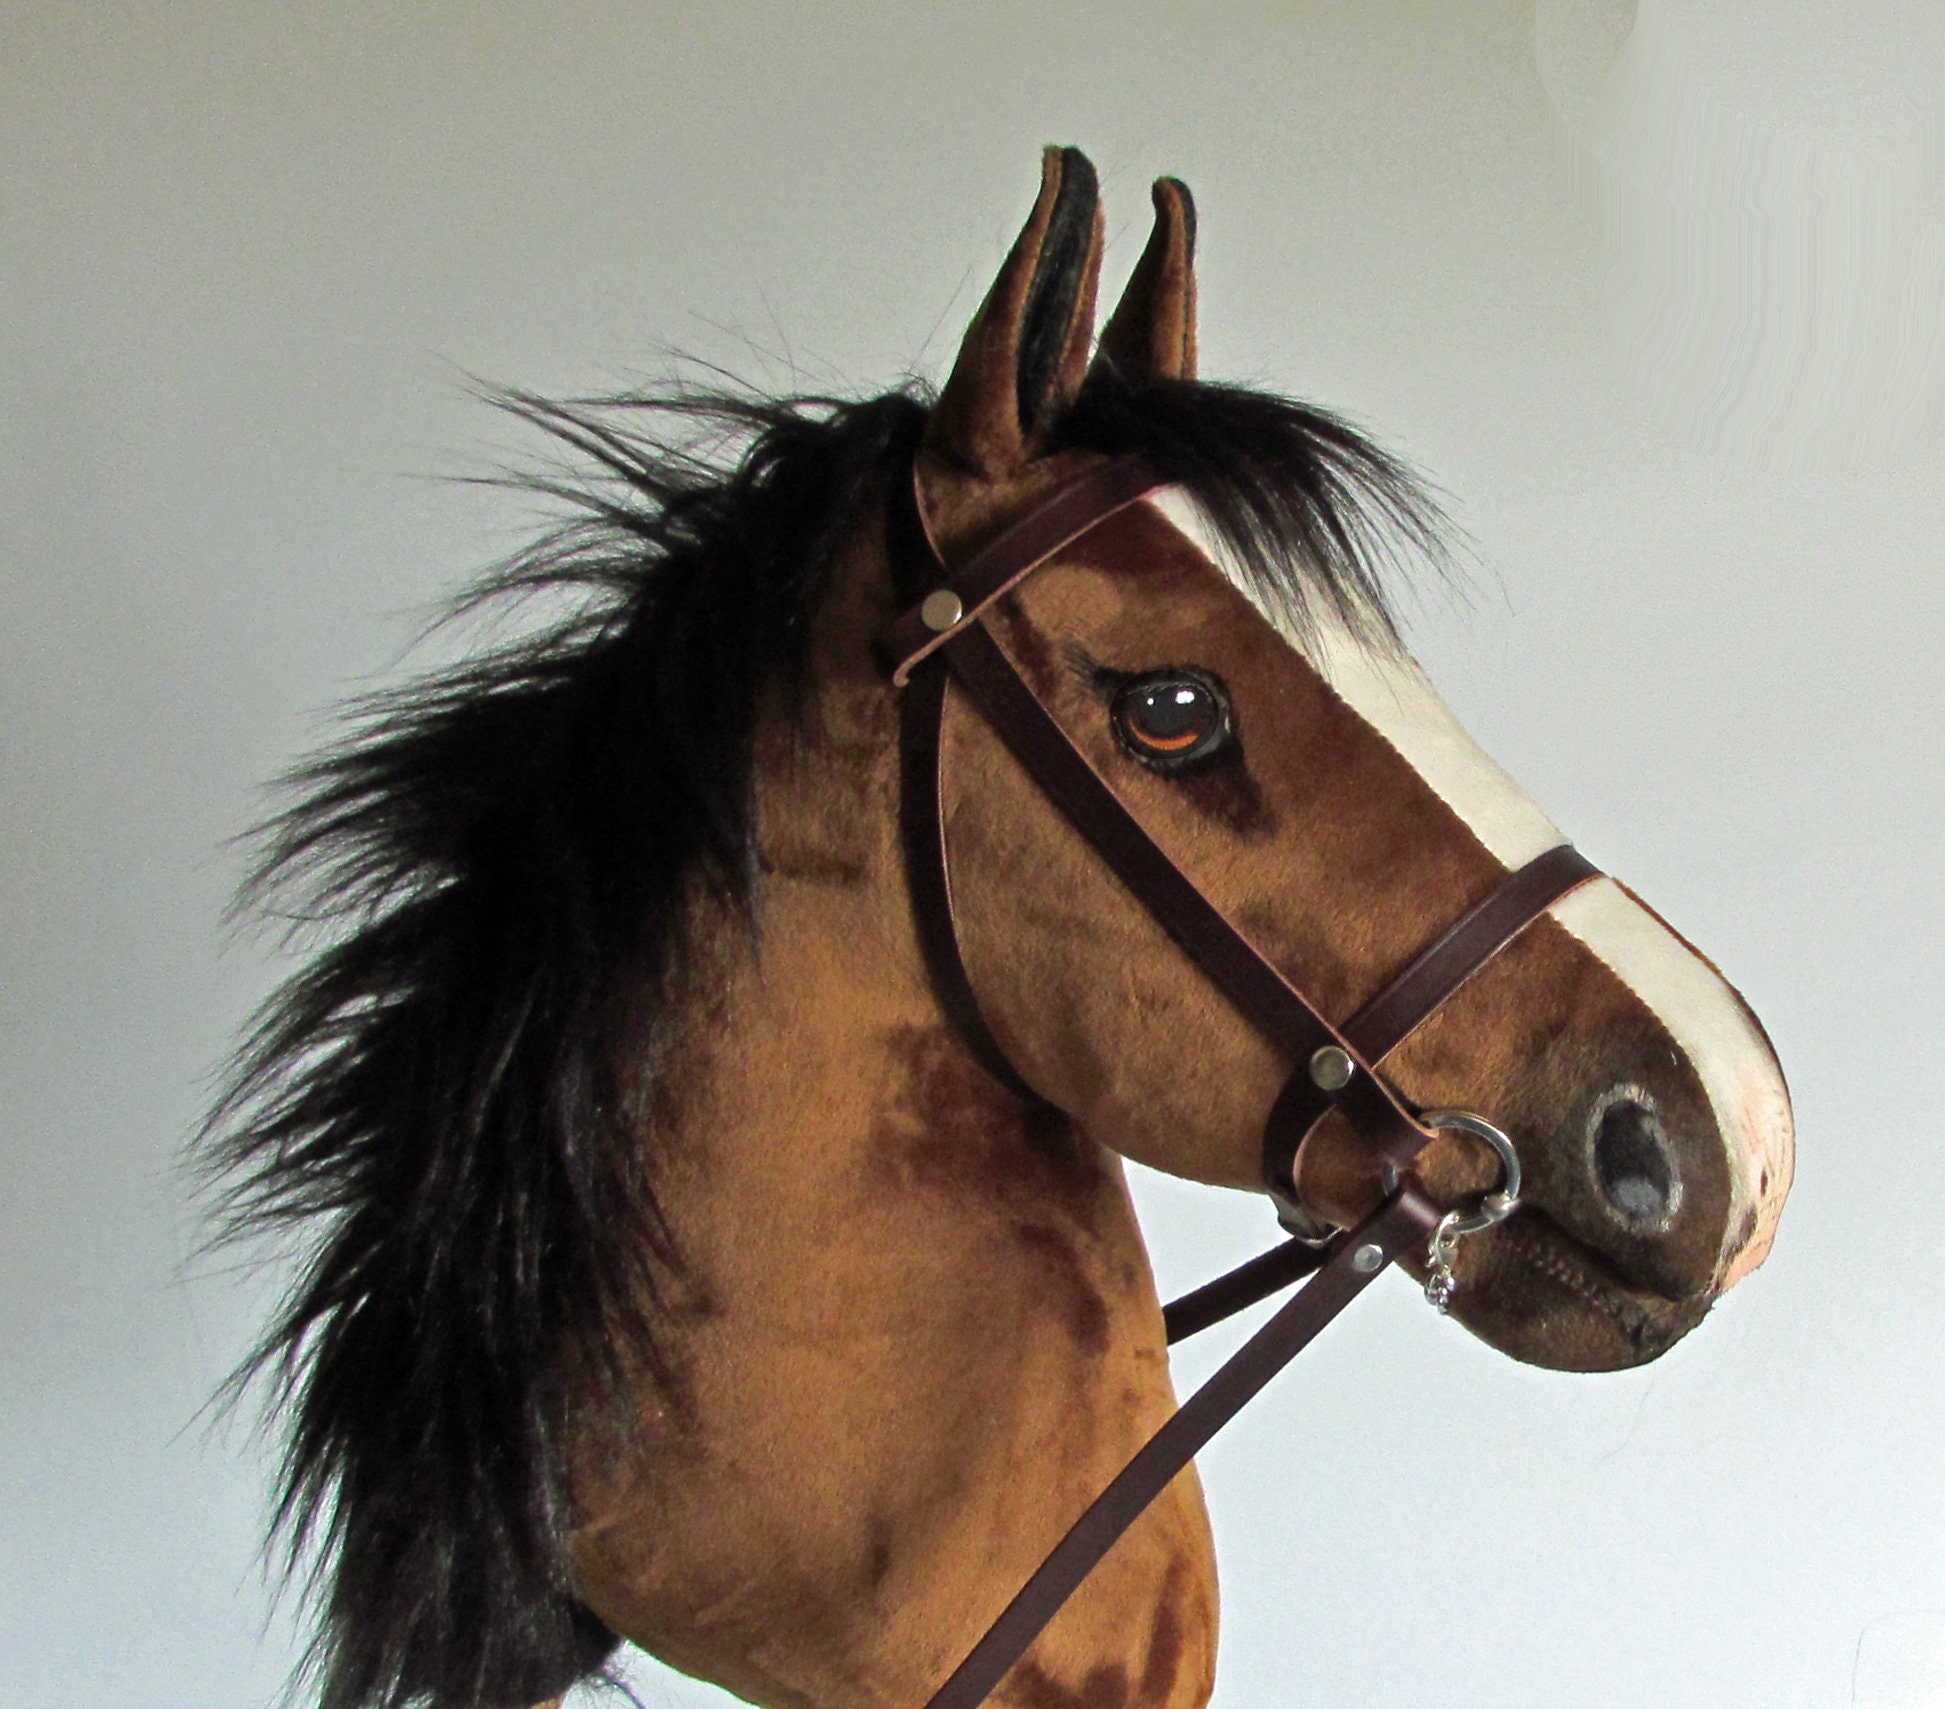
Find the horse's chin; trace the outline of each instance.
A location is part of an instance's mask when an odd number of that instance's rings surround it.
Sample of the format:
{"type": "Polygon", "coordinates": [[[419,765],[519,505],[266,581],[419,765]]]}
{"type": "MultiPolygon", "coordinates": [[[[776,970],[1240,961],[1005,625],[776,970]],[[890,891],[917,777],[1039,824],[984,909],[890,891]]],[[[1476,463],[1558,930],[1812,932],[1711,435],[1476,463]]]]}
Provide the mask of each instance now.
{"type": "Polygon", "coordinates": [[[1456,1270],[1459,1285],[1450,1314],[1490,1346],[1526,1363],[1554,1369],[1587,1372],[1627,1369],[1657,1358],[1703,1319],[1715,1296],[1712,1291],[1671,1294],[1626,1268],[1621,1260],[1568,1233],[1543,1210],[1528,1203],[1503,1224],[1465,1241],[1456,1270]]]}

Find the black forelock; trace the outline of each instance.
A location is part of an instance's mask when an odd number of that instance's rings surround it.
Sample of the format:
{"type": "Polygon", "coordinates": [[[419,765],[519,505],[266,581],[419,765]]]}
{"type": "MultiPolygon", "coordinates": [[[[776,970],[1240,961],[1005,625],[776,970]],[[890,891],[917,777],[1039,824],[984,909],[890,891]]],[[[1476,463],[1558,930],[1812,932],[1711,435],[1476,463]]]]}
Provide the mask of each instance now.
{"type": "Polygon", "coordinates": [[[1415,572],[1444,576],[1450,568],[1447,523],[1436,500],[1412,469],[1334,412],[1268,391],[1199,380],[1151,379],[1129,382],[1108,364],[1096,364],[1053,438],[1052,449],[1085,448],[1116,454],[1139,452],[1196,497],[1263,603],[1287,616],[1299,634],[1308,634],[1321,605],[1377,642],[1400,638],[1394,591],[1415,572]]]}
{"type": "MultiPolygon", "coordinates": [[[[671,1378],[661,1337],[685,1290],[679,1236],[663,1219],[643,1141],[663,1019],[679,1007],[683,900],[698,879],[745,898],[753,875],[753,735],[763,690],[800,670],[835,550],[919,443],[928,400],[911,389],[860,402],[683,391],[572,405],[515,394],[500,400],[574,454],[582,471],[528,483],[565,507],[565,520],[462,603],[567,599],[569,614],[523,637],[355,705],[345,739],[293,773],[294,804],[269,825],[245,903],[298,919],[315,952],[260,1013],[203,1140],[232,1233],[298,1235],[304,1267],[256,1360],[288,1422],[279,1523],[295,1553],[313,1549],[322,1593],[315,1658],[325,1709],[505,1709],[546,1699],[602,1665],[615,1639],[574,1599],[568,1574],[567,1415],[671,1378]]],[[[1194,491],[1263,589],[1301,610],[1317,599],[1390,627],[1379,574],[1391,540],[1432,545],[1437,516],[1401,467],[1331,415],[1260,393],[1187,381],[1127,385],[1097,374],[1057,430],[1060,445],[1145,453],[1194,491]]]]}

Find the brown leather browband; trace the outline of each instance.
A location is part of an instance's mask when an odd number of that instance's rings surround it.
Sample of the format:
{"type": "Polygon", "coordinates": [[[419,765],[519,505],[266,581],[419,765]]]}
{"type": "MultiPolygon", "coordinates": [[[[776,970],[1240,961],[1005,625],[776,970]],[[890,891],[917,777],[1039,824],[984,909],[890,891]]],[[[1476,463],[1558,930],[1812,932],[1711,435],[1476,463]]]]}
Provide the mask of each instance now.
{"type": "Polygon", "coordinates": [[[1292,1173],[1298,1146],[1323,1116],[1336,1109],[1384,1162],[1398,1185],[1377,1212],[1349,1232],[1291,1242],[1167,1308],[1168,1339],[1178,1340],[1314,1270],[1318,1273],[1151,1438],[1078,1521],[925,1708],[976,1709],[1108,1548],[1212,1435],[1396,1256],[1424,1250],[1444,1211],[1425,1197],[1409,1167],[1433,1135],[1376,1066],[1465,982],[1554,902],[1599,872],[1570,846],[1555,847],[1515,871],[1421,952],[1351,1018],[1335,1026],[1251,944],[1157,845],[1040,701],[984,625],[984,613],[1036,569],[1108,517],[1170,483],[1143,457],[1122,457],[1082,476],[949,573],[926,528],[915,478],[894,486],[887,532],[899,585],[928,591],[888,627],[883,653],[901,697],[901,831],[918,938],[939,1005],[981,1065],[1024,1101],[1045,1103],[1011,1064],[985,1021],[959,951],[948,856],[941,738],[949,679],[1140,903],[1241,1014],[1292,1062],[1292,1072],[1265,1121],[1264,1182],[1288,1224],[1301,1232],[1319,1229],[1299,1204],[1292,1173]],[[1320,1051],[1338,1072],[1312,1072],[1320,1051]]]}

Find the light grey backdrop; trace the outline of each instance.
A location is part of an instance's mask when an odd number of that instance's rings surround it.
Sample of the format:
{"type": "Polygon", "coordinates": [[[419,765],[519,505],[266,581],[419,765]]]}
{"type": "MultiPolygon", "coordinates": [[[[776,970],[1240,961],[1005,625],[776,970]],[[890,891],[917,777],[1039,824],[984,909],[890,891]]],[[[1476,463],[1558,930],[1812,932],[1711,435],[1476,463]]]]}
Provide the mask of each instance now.
{"type": "MultiPolygon", "coordinates": [[[[479,470],[508,442],[462,375],[582,391],[638,373],[676,345],[776,383],[875,385],[940,366],[1030,200],[1041,142],[1078,141],[1103,169],[1116,284],[1139,245],[1151,175],[1179,172],[1201,199],[1205,371],[1282,386],[1356,413],[1452,493],[1479,565],[1472,604],[1422,607],[1415,640],[1460,713],[1573,835],[1705,945],[1765,1016],[1797,1093],[1802,1167],[1773,1261],[1658,1366],[1603,1380],[1534,1373],[1489,1354],[1391,1279],[1203,1458],[1225,1575],[1220,1704],[1928,1706],[1945,1700],[1945,1375],[1940,1330],[1945,909],[1940,909],[1942,541],[1939,5],[1493,3],[677,7],[601,0],[384,6],[20,1],[0,17],[0,1121],[0,1697],[9,1703],[242,1707],[274,1698],[295,1643],[251,1563],[267,1468],[242,1431],[211,1434],[197,1409],[242,1346],[270,1285],[199,1266],[176,1155],[237,1023],[280,965],[263,944],[218,945],[235,833],[338,695],[393,672],[430,602],[517,537],[516,506],[419,477],[479,470]]],[[[1201,1277],[1266,1234],[1254,1206],[1147,1180],[1141,1195],[1165,1287],[1201,1277]]],[[[714,1694],[643,1666],[647,1702],[695,1706],[714,1694]]]]}

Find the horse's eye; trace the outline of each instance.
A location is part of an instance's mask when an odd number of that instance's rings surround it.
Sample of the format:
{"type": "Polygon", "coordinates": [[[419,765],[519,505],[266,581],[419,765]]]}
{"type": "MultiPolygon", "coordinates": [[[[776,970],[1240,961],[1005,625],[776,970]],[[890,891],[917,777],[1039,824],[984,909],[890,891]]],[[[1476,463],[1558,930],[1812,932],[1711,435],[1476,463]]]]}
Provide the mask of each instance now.
{"type": "Polygon", "coordinates": [[[1120,740],[1138,759],[1160,771],[1182,770],[1218,752],[1230,741],[1232,729],[1228,703],[1219,687],[1207,679],[1178,670],[1151,672],[1122,685],[1112,701],[1112,719],[1120,740]]]}

